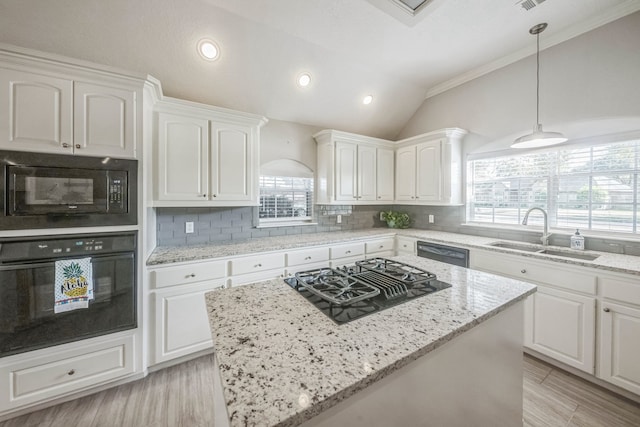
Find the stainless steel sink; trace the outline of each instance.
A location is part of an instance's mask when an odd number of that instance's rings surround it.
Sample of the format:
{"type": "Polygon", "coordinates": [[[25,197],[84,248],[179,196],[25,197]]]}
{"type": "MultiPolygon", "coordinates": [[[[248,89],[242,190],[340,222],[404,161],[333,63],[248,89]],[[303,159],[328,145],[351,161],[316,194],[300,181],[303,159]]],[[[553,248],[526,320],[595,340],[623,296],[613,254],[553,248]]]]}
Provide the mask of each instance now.
{"type": "Polygon", "coordinates": [[[537,252],[543,249],[541,245],[526,244],[522,244],[513,242],[493,242],[488,245],[491,246],[503,248],[523,251],[530,252],[537,252]]]}
{"type": "Polygon", "coordinates": [[[598,258],[599,254],[593,254],[585,253],[569,250],[555,249],[547,248],[541,245],[512,242],[498,241],[496,242],[489,243],[490,246],[515,250],[519,251],[544,254],[568,258],[592,261],[598,258]]]}
{"type": "Polygon", "coordinates": [[[591,254],[572,252],[563,251],[559,250],[547,249],[543,249],[537,253],[539,253],[557,256],[576,259],[587,260],[592,261],[598,258],[600,256],[596,254],[591,254]]]}

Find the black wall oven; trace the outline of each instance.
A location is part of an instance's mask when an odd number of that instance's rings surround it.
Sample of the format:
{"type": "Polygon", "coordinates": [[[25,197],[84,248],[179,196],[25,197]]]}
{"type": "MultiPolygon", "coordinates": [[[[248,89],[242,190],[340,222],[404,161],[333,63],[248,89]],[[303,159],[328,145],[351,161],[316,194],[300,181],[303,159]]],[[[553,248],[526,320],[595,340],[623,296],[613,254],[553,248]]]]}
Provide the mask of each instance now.
{"type": "Polygon", "coordinates": [[[133,160],[37,153],[9,151],[0,151],[0,202],[2,213],[0,220],[0,230],[116,225],[137,225],[137,161],[133,160]]]}
{"type": "Polygon", "coordinates": [[[132,232],[21,238],[0,238],[0,357],[79,340],[137,327],[136,302],[136,250],[137,232],[132,232]],[[56,279],[56,261],[88,259],[92,270],[93,299],[88,302],[88,307],[56,313],[54,309],[56,287],[60,286],[56,279]]]}

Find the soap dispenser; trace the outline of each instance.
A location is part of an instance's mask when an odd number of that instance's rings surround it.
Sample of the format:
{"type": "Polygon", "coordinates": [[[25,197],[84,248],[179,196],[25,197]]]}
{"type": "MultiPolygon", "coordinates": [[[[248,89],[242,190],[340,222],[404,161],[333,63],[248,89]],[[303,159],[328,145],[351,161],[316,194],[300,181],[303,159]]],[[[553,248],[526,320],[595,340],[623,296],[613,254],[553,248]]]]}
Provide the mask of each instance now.
{"type": "Polygon", "coordinates": [[[582,250],[586,249],[585,248],[585,241],[584,237],[580,234],[579,229],[576,229],[576,230],[575,234],[571,236],[570,243],[570,245],[571,249],[582,250]]]}

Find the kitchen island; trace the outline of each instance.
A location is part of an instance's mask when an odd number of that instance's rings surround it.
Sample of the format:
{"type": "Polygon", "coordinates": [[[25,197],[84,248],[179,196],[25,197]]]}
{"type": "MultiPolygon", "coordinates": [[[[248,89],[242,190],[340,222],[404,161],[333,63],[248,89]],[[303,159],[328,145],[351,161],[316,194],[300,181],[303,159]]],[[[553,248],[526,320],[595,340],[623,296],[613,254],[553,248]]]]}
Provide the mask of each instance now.
{"type": "Polygon", "coordinates": [[[468,425],[522,425],[522,301],[537,289],[531,284],[412,256],[400,256],[393,259],[431,271],[441,280],[451,283],[451,287],[339,326],[280,279],[211,292],[206,295],[217,365],[216,427],[254,425],[258,426],[331,425],[468,425]]]}

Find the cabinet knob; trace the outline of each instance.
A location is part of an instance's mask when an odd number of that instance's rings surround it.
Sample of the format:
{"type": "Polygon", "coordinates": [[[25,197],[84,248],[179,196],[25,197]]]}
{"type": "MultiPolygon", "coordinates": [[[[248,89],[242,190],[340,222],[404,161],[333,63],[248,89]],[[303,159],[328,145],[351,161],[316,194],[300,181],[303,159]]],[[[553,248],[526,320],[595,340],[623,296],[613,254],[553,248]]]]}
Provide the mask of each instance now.
{"type": "Polygon", "coordinates": [[[62,147],[64,148],[68,148],[71,146],[67,143],[62,143],[62,147]]]}
{"type": "Polygon", "coordinates": [[[185,277],[191,277],[192,278],[197,276],[193,273],[190,274],[185,277]]]}
{"type": "Polygon", "coordinates": [[[348,250],[344,253],[346,254],[350,254],[351,252],[352,251],[348,250]]]}
{"type": "Polygon", "coordinates": [[[603,311],[608,313],[609,311],[610,313],[610,309],[605,307],[603,310],[603,311]]]}
{"type": "Polygon", "coordinates": [[[75,370],[73,369],[72,369],[67,373],[70,377],[71,376],[75,374],[75,370]]]}
{"type": "Polygon", "coordinates": [[[202,197],[205,198],[207,197],[207,194],[203,194],[202,197]]]}
{"type": "Polygon", "coordinates": [[[213,197],[217,197],[217,195],[215,194],[213,194],[213,197]]]}
{"type": "Polygon", "coordinates": [[[81,145],[80,144],[76,144],[75,147],[76,149],[80,149],[81,147],[81,145]]]}
{"type": "Polygon", "coordinates": [[[526,272],[526,269],[522,269],[521,272],[523,274],[527,273],[526,272]]]}
{"type": "Polygon", "coordinates": [[[262,267],[262,264],[258,263],[260,264],[256,264],[255,267],[257,268],[258,267],[262,267]]]}
{"type": "Polygon", "coordinates": [[[384,245],[380,245],[379,248],[380,249],[384,248],[384,245]]]}
{"type": "Polygon", "coordinates": [[[378,199],[381,199],[381,196],[377,196],[378,199]]]}
{"type": "Polygon", "coordinates": [[[306,258],[305,256],[305,260],[309,260],[313,258],[311,256],[307,256],[306,258]]]}

